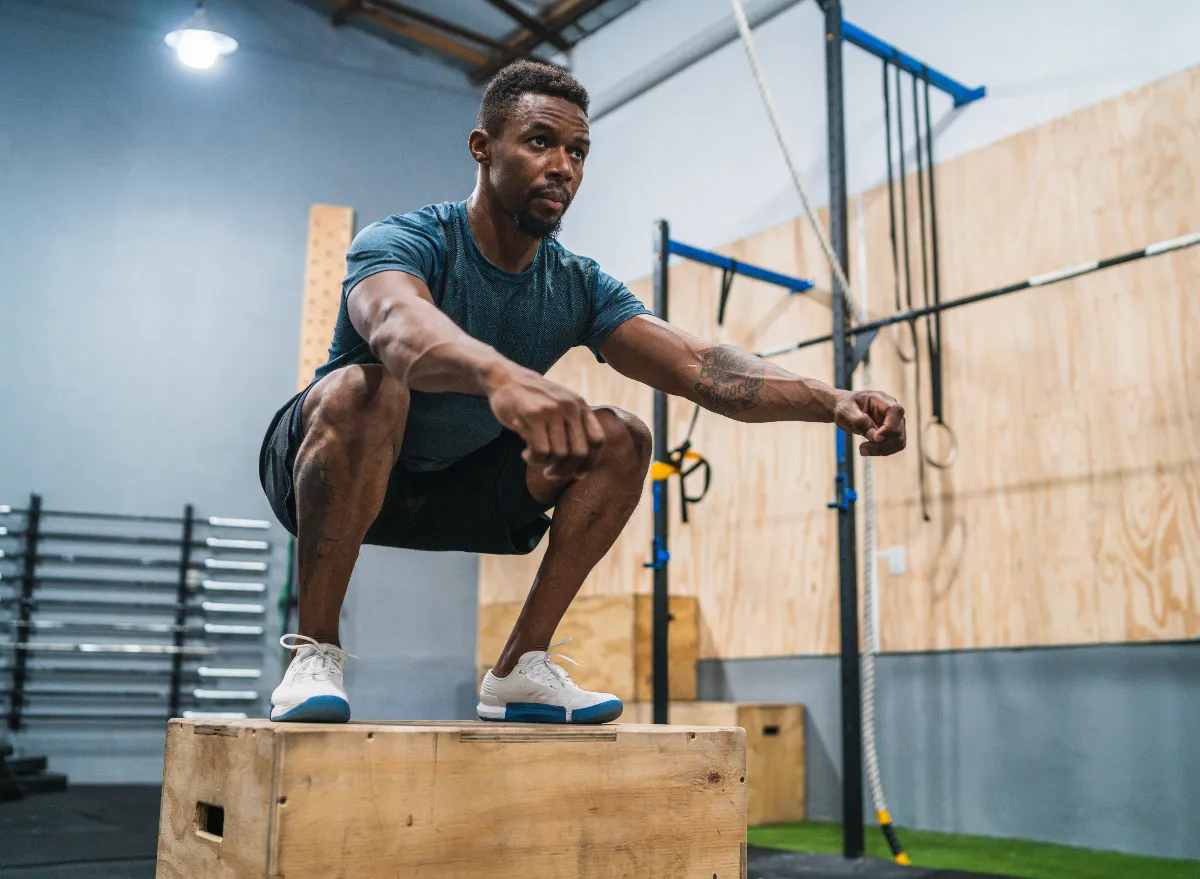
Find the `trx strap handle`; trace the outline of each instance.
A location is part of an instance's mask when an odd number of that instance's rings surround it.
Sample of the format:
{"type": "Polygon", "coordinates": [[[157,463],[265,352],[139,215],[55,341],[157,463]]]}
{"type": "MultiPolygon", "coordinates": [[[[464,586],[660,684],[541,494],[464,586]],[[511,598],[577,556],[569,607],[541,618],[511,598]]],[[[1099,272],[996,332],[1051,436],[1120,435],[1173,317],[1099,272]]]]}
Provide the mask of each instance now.
{"type": "Polygon", "coordinates": [[[680,477],[681,518],[684,523],[688,522],[688,506],[701,501],[707,494],[711,486],[712,470],[710,463],[700,454],[691,450],[690,442],[685,441],[682,445],[668,453],[668,462],[657,461],[652,463],[651,476],[655,482],[663,482],[676,475],[680,477]],[[703,486],[697,494],[688,494],[686,479],[698,470],[703,472],[703,486]]]}

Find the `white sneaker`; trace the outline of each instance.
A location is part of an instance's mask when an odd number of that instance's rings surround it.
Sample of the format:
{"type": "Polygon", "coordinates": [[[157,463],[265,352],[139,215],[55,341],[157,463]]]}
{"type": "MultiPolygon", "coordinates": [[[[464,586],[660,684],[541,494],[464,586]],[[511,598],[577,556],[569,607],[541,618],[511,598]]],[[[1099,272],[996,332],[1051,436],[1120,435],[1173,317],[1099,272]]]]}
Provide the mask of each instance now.
{"type": "Polygon", "coordinates": [[[617,719],[623,711],[623,703],[613,694],[587,691],[577,686],[565,670],[550,661],[550,657],[557,657],[577,665],[575,661],[566,656],[549,652],[570,640],[569,638],[551,645],[550,651],[529,651],[522,656],[510,674],[503,678],[496,677],[489,669],[482,682],[477,713],[480,719],[490,721],[571,724],[603,724],[617,719]]]}
{"type": "Polygon", "coordinates": [[[279,686],[272,692],[270,718],[274,721],[344,723],[350,719],[350,708],[343,682],[343,665],[348,654],[339,647],[297,634],[289,634],[280,638],[280,644],[295,654],[279,686]]]}

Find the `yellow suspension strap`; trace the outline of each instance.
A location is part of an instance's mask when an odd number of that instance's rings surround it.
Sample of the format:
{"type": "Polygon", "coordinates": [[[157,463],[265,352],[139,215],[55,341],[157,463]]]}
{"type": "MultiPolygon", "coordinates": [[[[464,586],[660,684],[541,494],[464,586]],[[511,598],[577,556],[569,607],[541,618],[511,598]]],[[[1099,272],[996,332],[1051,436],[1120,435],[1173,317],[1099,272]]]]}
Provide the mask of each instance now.
{"type": "Polygon", "coordinates": [[[679,476],[682,522],[686,524],[689,520],[688,509],[689,505],[700,502],[707,494],[711,485],[712,471],[710,463],[701,455],[691,449],[690,441],[685,441],[682,445],[668,453],[668,462],[654,461],[651,468],[651,478],[656,482],[664,482],[674,476],[679,476]],[[703,471],[703,486],[696,494],[689,494],[687,486],[687,478],[698,471],[703,471]]]}
{"type": "MultiPolygon", "coordinates": [[[[650,473],[654,483],[664,483],[677,474],[680,478],[681,519],[684,524],[688,522],[688,506],[697,503],[706,496],[711,485],[712,471],[710,463],[700,454],[692,450],[691,439],[702,407],[696,405],[693,412],[685,439],[681,445],[667,454],[668,461],[653,461],[650,473]],[[703,472],[703,486],[697,494],[689,494],[686,485],[687,478],[699,470],[703,472]]],[[[717,322],[718,335],[721,335],[733,279],[737,271],[737,261],[731,261],[731,265],[722,270],[717,322]]],[[[665,492],[665,484],[661,490],[665,492]]]]}

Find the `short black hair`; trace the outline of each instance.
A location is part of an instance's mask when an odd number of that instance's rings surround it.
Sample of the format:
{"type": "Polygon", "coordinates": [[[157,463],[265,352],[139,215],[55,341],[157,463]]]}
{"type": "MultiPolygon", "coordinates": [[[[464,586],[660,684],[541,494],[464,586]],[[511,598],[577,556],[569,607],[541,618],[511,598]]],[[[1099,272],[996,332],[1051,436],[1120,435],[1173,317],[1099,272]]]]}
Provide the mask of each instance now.
{"type": "Polygon", "coordinates": [[[476,126],[495,136],[499,135],[507,118],[522,96],[529,93],[558,97],[575,104],[587,114],[589,105],[588,91],[568,71],[549,63],[532,60],[520,60],[503,67],[488,84],[484,92],[476,126]]]}

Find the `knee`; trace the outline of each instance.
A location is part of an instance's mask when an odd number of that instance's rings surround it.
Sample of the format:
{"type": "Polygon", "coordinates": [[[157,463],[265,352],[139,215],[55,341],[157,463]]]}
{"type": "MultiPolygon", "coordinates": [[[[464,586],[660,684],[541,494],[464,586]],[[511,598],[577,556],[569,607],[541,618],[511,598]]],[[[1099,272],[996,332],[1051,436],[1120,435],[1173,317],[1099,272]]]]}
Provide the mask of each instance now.
{"type": "Polygon", "coordinates": [[[648,469],[652,457],[653,443],[651,431],[645,423],[635,415],[625,410],[614,407],[600,407],[594,411],[605,433],[604,455],[611,461],[636,472],[639,477],[644,475],[648,469]]]}
{"type": "Polygon", "coordinates": [[[409,390],[382,367],[367,365],[342,368],[326,377],[311,390],[305,400],[302,418],[306,437],[311,434],[343,436],[346,440],[373,441],[403,429],[409,407],[409,390]]]}

